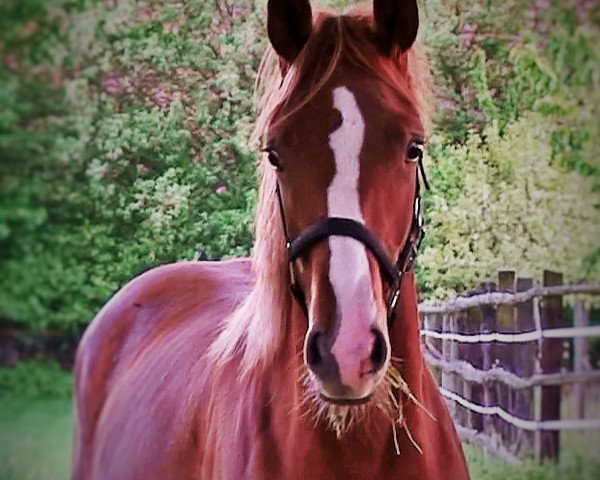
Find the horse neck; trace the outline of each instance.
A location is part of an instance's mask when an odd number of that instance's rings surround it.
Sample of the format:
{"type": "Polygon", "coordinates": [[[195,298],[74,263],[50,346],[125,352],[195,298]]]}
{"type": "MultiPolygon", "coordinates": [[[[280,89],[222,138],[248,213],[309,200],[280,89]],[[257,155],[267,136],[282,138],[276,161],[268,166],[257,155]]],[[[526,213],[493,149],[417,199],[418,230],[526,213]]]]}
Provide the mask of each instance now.
{"type": "Polygon", "coordinates": [[[421,399],[425,385],[422,378],[426,367],[421,349],[420,336],[420,329],[417,306],[417,293],[414,274],[411,272],[404,275],[402,286],[395,319],[389,331],[392,356],[400,360],[400,370],[405,380],[416,397],[421,399]]]}

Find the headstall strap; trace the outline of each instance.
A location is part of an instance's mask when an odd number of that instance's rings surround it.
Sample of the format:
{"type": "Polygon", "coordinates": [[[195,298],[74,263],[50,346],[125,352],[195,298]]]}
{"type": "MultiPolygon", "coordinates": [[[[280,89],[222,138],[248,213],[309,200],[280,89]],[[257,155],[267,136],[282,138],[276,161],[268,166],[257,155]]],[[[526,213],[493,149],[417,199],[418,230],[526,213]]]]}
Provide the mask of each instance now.
{"type": "MultiPolygon", "coordinates": [[[[413,265],[416,258],[425,233],[421,208],[420,184],[417,176],[416,188],[413,209],[413,216],[411,229],[408,240],[405,244],[399,256],[396,264],[398,273],[397,280],[392,289],[388,306],[388,326],[391,326],[395,318],[397,302],[399,298],[404,274],[412,270],[413,265]]],[[[429,186],[422,165],[421,159],[419,165],[425,186],[428,190],[429,186]]]]}
{"type": "MultiPolygon", "coordinates": [[[[352,219],[335,217],[329,217],[317,221],[305,229],[300,235],[293,239],[290,238],[279,182],[276,185],[276,192],[284,233],[289,264],[290,288],[293,295],[298,302],[308,319],[308,309],[304,292],[297,282],[294,266],[295,260],[306,251],[320,241],[330,236],[343,236],[353,238],[362,243],[369,249],[379,263],[382,275],[391,288],[388,304],[388,328],[392,325],[395,318],[395,312],[400,293],[403,276],[412,269],[415,260],[425,232],[421,208],[420,185],[418,173],[417,175],[413,211],[413,215],[409,237],[395,263],[391,260],[382,244],[368,227],[352,219]]],[[[429,186],[421,157],[418,161],[418,166],[425,188],[429,190],[429,186]]]]}
{"type": "Polygon", "coordinates": [[[296,280],[294,266],[294,260],[290,255],[292,244],[288,231],[287,222],[279,182],[276,182],[276,191],[285,240],[286,251],[288,255],[289,267],[290,289],[293,295],[301,307],[306,317],[308,318],[308,308],[306,302],[306,298],[303,291],[298,284],[296,280]]]}

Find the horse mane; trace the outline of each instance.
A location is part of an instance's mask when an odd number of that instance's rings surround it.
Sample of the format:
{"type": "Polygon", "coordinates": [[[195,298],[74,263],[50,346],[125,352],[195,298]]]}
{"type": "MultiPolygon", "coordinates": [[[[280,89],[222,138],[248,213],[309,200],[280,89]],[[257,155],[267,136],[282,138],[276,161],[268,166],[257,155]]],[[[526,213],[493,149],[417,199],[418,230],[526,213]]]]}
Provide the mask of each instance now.
{"type": "MultiPolygon", "coordinates": [[[[373,33],[373,16],[363,8],[353,8],[339,16],[326,12],[317,12],[313,18],[313,33],[292,66],[282,68],[272,47],[268,47],[260,63],[255,86],[255,101],[257,112],[257,122],[250,140],[251,145],[263,140],[269,127],[288,118],[309,102],[331,78],[336,68],[343,62],[349,63],[384,81],[393,88],[413,101],[426,131],[430,126],[429,108],[432,89],[431,76],[421,48],[415,45],[405,52],[394,50],[388,58],[376,53],[376,39],[373,33]],[[285,108],[285,113],[275,118],[285,108]]],[[[292,300],[289,289],[288,266],[282,225],[275,194],[276,176],[272,167],[262,157],[259,166],[260,183],[255,221],[255,241],[251,257],[251,261],[255,282],[250,292],[240,305],[223,323],[222,329],[209,351],[209,356],[220,366],[236,358],[241,358],[240,373],[247,374],[259,367],[266,368],[273,359],[284,339],[292,300]]]]}

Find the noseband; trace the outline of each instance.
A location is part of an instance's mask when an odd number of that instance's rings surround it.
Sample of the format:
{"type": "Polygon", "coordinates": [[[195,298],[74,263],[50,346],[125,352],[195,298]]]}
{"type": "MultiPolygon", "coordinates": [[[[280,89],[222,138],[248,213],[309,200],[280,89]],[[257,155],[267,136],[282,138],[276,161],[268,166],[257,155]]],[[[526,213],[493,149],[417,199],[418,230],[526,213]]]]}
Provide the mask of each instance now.
{"type": "MultiPolygon", "coordinates": [[[[387,305],[387,313],[388,327],[393,323],[397,304],[404,274],[411,270],[425,232],[423,225],[421,205],[419,174],[417,173],[413,211],[410,234],[396,261],[392,259],[379,239],[365,224],[349,218],[335,217],[328,217],[318,220],[310,225],[294,238],[289,237],[286,217],[279,183],[276,184],[276,191],[283,227],[289,264],[290,284],[291,291],[308,318],[308,309],[304,292],[296,280],[294,262],[302,255],[306,253],[317,243],[331,236],[349,237],[361,242],[373,255],[378,263],[382,277],[390,289],[387,305]]],[[[418,159],[418,170],[422,177],[425,188],[429,190],[429,185],[426,177],[421,154],[418,159]]]]}

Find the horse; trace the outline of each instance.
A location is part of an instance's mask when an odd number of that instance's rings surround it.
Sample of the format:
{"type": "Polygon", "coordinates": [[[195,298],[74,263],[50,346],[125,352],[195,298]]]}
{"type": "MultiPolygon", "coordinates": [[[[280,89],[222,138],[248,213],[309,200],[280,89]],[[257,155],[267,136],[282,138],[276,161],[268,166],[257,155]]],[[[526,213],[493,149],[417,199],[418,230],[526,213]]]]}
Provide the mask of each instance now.
{"type": "Polygon", "coordinates": [[[309,0],[269,0],[267,7],[267,31],[272,53],[260,68],[258,89],[262,107],[256,124],[264,140],[255,228],[255,244],[250,258],[214,262],[184,261],[151,269],[132,280],[111,298],[88,327],[77,350],[75,369],[75,423],[73,480],[198,479],[469,479],[461,444],[445,404],[421,352],[413,262],[422,232],[419,207],[423,150],[427,122],[428,72],[415,41],[420,20],[415,0],[374,0],[372,8],[313,13],[309,0]]]}

